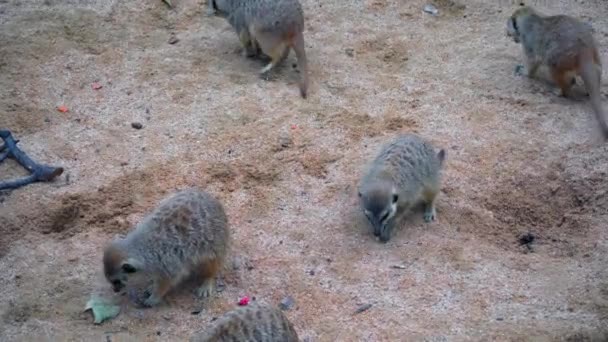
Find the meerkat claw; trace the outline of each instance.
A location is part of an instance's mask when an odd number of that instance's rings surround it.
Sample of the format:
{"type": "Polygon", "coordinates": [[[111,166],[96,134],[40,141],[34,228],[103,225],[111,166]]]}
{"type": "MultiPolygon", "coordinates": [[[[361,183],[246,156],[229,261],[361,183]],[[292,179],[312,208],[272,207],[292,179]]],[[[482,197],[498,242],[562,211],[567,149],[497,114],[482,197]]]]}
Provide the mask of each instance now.
{"type": "Polygon", "coordinates": [[[143,305],[146,307],[152,307],[157,305],[161,303],[162,299],[156,295],[152,295],[143,301],[143,305]]]}
{"type": "Polygon", "coordinates": [[[200,298],[206,298],[210,297],[214,294],[215,290],[215,288],[212,281],[211,280],[207,280],[200,286],[196,289],[196,296],[200,298]]]}
{"type": "Polygon", "coordinates": [[[436,220],[436,208],[435,210],[434,206],[427,206],[423,215],[424,221],[428,223],[436,220]]]}

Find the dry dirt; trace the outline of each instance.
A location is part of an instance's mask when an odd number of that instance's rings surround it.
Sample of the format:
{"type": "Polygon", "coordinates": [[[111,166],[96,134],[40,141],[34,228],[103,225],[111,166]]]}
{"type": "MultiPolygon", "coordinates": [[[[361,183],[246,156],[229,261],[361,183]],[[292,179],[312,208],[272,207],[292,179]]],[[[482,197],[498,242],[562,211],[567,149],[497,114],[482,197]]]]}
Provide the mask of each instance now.
{"type": "MultiPolygon", "coordinates": [[[[83,340],[183,340],[233,306],[241,294],[274,303],[291,294],[297,305],[287,313],[304,341],[608,341],[608,145],[599,143],[595,123],[583,94],[574,100],[555,97],[551,84],[514,75],[514,68],[522,61],[520,47],[505,37],[505,21],[514,8],[510,1],[438,1],[439,17],[423,13],[424,0],[302,1],[306,16],[305,38],[312,82],[308,101],[299,97],[294,53],[273,80],[264,81],[255,74],[263,62],[242,58],[237,37],[223,19],[204,17],[204,0],[173,0],[176,9],[169,10],[161,0],[0,0],[0,126],[11,129],[23,149],[38,161],[65,166],[67,172],[54,183],[38,183],[0,195],[0,339],[4,341],[83,340]],[[96,327],[82,309],[95,286],[108,286],[99,278],[102,246],[117,234],[124,233],[165,196],[188,186],[199,186],[218,196],[225,203],[234,237],[233,256],[224,276],[225,290],[210,301],[198,300],[188,291],[172,294],[163,306],[145,311],[126,304],[119,318],[96,327]],[[448,150],[443,190],[438,200],[438,221],[425,225],[420,214],[409,218],[386,245],[375,241],[357,205],[356,186],[364,165],[384,142],[401,132],[416,132],[448,150]],[[536,237],[531,244],[520,245],[519,236],[528,233],[536,237]],[[368,311],[352,314],[362,304],[373,304],[368,311]],[[60,104],[70,108],[66,114],[55,110],[60,104]],[[141,122],[143,129],[133,129],[131,122],[141,122]],[[94,91],[93,81],[104,87],[94,91]]],[[[608,7],[604,0],[535,2],[545,13],[568,13],[593,23],[605,62],[608,55],[608,7]]],[[[1,180],[25,174],[11,159],[0,164],[1,180]]],[[[608,75],[604,71],[603,104],[608,108],[608,75]]]]}

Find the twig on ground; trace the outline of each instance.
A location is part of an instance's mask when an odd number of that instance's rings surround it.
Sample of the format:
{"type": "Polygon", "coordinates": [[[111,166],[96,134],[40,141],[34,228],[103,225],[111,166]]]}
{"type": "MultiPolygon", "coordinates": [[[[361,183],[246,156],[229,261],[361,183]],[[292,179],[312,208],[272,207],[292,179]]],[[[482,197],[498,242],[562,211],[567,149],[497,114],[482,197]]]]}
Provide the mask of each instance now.
{"type": "Polygon", "coordinates": [[[50,181],[63,173],[63,167],[54,167],[37,163],[30,158],[16,146],[19,140],[15,140],[12,136],[11,132],[7,130],[0,130],[0,138],[3,138],[4,143],[0,148],[0,162],[9,157],[14,159],[31,173],[31,175],[17,179],[8,181],[0,181],[0,190],[13,189],[35,182],[50,181]]]}

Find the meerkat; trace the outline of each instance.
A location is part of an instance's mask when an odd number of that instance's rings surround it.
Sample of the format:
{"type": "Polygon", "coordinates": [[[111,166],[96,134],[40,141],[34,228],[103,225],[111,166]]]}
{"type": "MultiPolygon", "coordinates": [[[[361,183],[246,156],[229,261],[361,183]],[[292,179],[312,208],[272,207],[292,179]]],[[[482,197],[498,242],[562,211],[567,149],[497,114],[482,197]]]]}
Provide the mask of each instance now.
{"type": "Polygon", "coordinates": [[[254,342],[298,342],[299,338],[293,326],[284,313],[277,308],[269,305],[261,304],[250,304],[250,305],[233,310],[225,314],[214,322],[210,328],[194,334],[190,341],[193,342],[214,342],[231,341],[254,342]]]}
{"type": "Polygon", "coordinates": [[[208,0],[207,14],[226,18],[236,32],[244,49],[244,53],[246,57],[257,56],[262,52],[271,59],[267,65],[259,71],[261,75],[268,75],[271,69],[286,59],[291,49],[295,51],[300,72],[300,80],[299,85],[301,97],[306,98],[308,89],[308,69],[303,32],[304,28],[304,17],[302,7],[298,0],[208,0]]]}
{"type": "Polygon", "coordinates": [[[220,202],[208,193],[192,188],[180,191],[161,201],[157,208],[148,215],[124,238],[119,238],[111,242],[104,250],[103,261],[105,277],[112,285],[115,292],[127,291],[140,304],[148,307],[158,305],[167,293],[189,279],[194,279],[199,286],[195,293],[200,297],[207,297],[214,293],[216,276],[222,267],[230,244],[230,237],[227,218],[220,202]]]}
{"type": "Polygon", "coordinates": [[[364,213],[373,227],[374,235],[383,242],[387,242],[395,225],[404,215],[421,202],[425,204],[423,217],[426,222],[430,222],[436,219],[435,199],[440,190],[440,172],[443,166],[446,154],[444,148],[437,151],[431,144],[414,134],[407,134],[399,136],[393,141],[384,146],[368,168],[359,185],[358,195],[364,213]]]}
{"type": "Polygon", "coordinates": [[[567,15],[543,16],[530,7],[522,7],[515,11],[507,23],[507,35],[517,43],[521,43],[526,57],[527,71],[527,77],[534,78],[541,64],[548,66],[552,79],[560,89],[560,96],[568,97],[576,76],[580,75],[583,80],[591,101],[592,108],[599,123],[604,138],[608,139],[608,126],[601,102],[601,95],[600,91],[601,83],[602,67],[596,41],[593,36],[593,30],[591,26],[567,15]]]}

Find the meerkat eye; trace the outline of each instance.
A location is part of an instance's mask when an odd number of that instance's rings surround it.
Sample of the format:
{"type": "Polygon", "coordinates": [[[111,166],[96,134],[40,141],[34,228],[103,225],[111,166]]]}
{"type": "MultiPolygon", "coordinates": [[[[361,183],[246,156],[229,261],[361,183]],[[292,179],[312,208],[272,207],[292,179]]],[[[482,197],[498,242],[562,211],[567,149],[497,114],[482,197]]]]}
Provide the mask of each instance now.
{"type": "Polygon", "coordinates": [[[134,267],[130,264],[127,263],[122,265],[122,270],[126,273],[135,273],[136,271],[135,267],[134,267]]]}
{"type": "Polygon", "coordinates": [[[399,198],[398,194],[393,194],[392,201],[393,204],[397,203],[399,198]]]}

